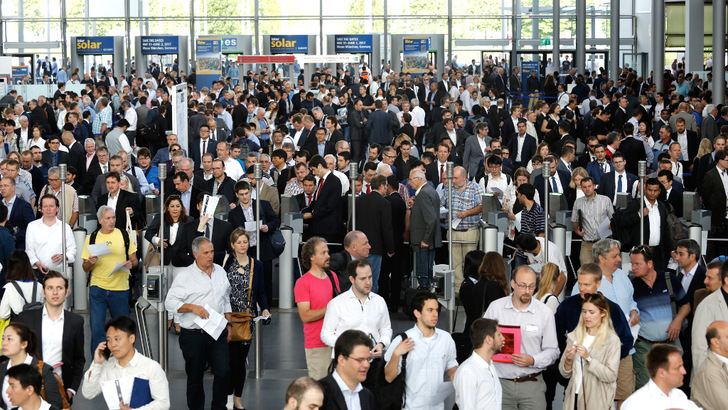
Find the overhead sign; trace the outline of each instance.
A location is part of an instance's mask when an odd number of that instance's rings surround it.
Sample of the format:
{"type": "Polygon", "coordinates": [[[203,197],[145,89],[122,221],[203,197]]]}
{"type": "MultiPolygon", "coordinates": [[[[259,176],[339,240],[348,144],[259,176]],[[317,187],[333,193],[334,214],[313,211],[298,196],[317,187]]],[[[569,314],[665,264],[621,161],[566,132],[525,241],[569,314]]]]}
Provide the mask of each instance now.
{"type": "Polygon", "coordinates": [[[211,87],[213,82],[220,79],[222,72],[221,47],[221,38],[207,38],[205,39],[197,39],[196,44],[197,54],[197,83],[198,87],[211,87]]]}
{"type": "Polygon", "coordinates": [[[255,56],[238,56],[238,60],[237,60],[239,64],[293,64],[295,61],[295,57],[291,55],[278,55],[272,56],[260,55],[255,56]]]}
{"type": "Polygon", "coordinates": [[[12,66],[12,77],[21,77],[24,75],[28,75],[29,73],[29,67],[27,66],[12,66]]]}
{"type": "Polygon", "coordinates": [[[335,35],[335,53],[371,53],[373,49],[373,35],[335,35]]]}
{"type": "Polygon", "coordinates": [[[230,35],[226,36],[201,36],[196,39],[200,40],[204,40],[217,38],[221,40],[221,52],[224,54],[241,54],[245,53],[244,46],[244,36],[240,35],[230,35]]]}
{"type": "Polygon", "coordinates": [[[360,61],[359,56],[355,55],[347,54],[341,55],[304,55],[299,57],[299,63],[305,64],[309,63],[318,64],[351,63],[359,63],[360,61]]]}
{"type": "Polygon", "coordinates": [[[114,37],[110,36],[94,37],[80,36],[82,37],[76,37],[76,52],[80,55],[91,55],[114,54],[114,37]]]}
{"type": "Polygon", "coordinates": [[[551,39],[549,38],[544,38],[540,39],[540,45],[542,45],[546,46],[551,45],[551,39]]]}
{"type": "Polygon", "coordinates": [[[271,53],[276,54],[299,53],[308,53],[309,50],[308,45],[308,35],[291,35],[273,36],[270,36],[270,47],[271,53]]]}
{"type": "Polygon", "coordinates": [[[428,55],[431,41],[430,37],[403,37],[403,72],[414,74],[421,74],[429,71],[430,62],[428,55]]]}
{"type": "Polygon", "coordinates": [[[175,36],[141,36],[141,50],[142,54],[179,54],[179,37],[175,36]]]}

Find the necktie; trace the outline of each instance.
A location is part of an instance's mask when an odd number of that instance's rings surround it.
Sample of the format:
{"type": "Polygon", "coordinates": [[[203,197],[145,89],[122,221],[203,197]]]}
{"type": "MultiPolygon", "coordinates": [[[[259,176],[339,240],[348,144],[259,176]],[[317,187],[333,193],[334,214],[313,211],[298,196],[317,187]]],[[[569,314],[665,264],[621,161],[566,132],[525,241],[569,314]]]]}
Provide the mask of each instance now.
{"type": "Polygon", "coordinates": [[[619,175],[618,177],[617,192],[621,192],[623,191],[622,176],[623,175],[619,175]]]}
{"type": "Polygon", "coordinates": [[[371,193],[371,186],[369,183],[367,186],[367,192],[366,192],[367,194],[371,193]]]}
{"type": "Polygon", "coordinates": [[[308,195],[307,196],[307,205],[310,205],[312,201],[312,195],[310,194],[308,195]]]}
{"type": "Polygon", "coordinates": [[[444,181],[443,180],[444,174],[444,166],[442,163],[440,166],[440,174],[439,179],[440,177],[440,182],[444,181]]]}
{"type": "Polygon", "coordinates": [[[316,193],[316,194],[317,199],[319,195],[322,187],[325,181],[326,180],[322,178],[320,182],[319,186],[316,193]]]}
{"type": "Polygon", "coordinates": [[[206,152],[206,144],[207,140],[203,140],[203,146],[202,150],[201,155],[204,155],[206,152]]]}
{"type": "Polygon", "coordinates": [[[607,172],[605,170],[605,164],[600,164],[600,166],[602,173],[603,173],[607,172]]]}
{"type": "Polygon", "coordinates": [[[209,240],[211,240],[211,232],[209,224],[206,224],[205,229],[205,237],[209,240]]]}
{"type": "Polygon", "coordinates": [[[55,153],[52,153],[52,162],[55,167],[57,164],[57,155],[59,154],[55,153]]]}
{"type": "Polygon", "coordinates": [[[217,179],[213,188],[213,195],[217,195],[217,193],[220,183],[217,179]]]}
{"type": "Polygon", "coordinates": [[[556,193],[560,193],[559,192],[555,177],[552,176],[551,179],[552,188],[552,192],[556,193]]]}

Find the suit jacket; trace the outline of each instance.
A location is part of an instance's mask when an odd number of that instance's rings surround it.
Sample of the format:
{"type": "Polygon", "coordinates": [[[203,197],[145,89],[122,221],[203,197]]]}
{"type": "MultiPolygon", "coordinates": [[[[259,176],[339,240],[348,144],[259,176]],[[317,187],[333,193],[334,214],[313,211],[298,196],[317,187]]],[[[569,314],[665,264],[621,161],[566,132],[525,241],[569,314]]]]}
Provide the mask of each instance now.
{"type": "Polygon", "coordinates": [[[513,160],[514,169],[526,166],[532,157],[536,154],[537,146],[537,142],[534,136],[526,134],[524,143],[523,144],[523,151],[521,154],[521,162],[516,162],[515,160],[518,155],[518,137],[514,136],[510,141],[507,147],[510,153],[509,158],[513,160]]]}
{"type": "Polygon", "coordinates": [[[510,116],[503,120],[503,125],[501,128],[502,143],[506,146],[510,146],[510,140],[514,139],[514,135],[517,134],[517,130],[514,125],[511,116],[510,116]]]}
{"type": "Polygon", "coordinates": [[[81,143],[75,142],[69,149],[69,154],[68,165],[76,168],[77,172],[77,178],[84,174],[85,168],[85,151],[81,143]]]}
{"type": "MultiPolygon", "coordinates": [[[[324,394],[324,401],[321,410],[347,410],[348,408],[341,391],[336,380],[334,379],[333,374],[330,374],[318,382],[323,386],[324,394]]],[[[368,388],[363,388],[359,393],[360,405],[362,410],[373,410],[376,408],[373,394],[368,388]]]]}
{"type": "Polygon", "coordinates": [[[642,160],[646,160],[646,152],[644,148],[643,140],[632,137],[628,137],[621,141],[618,151],[624,154],[626,162],[625,168],[627,172],[637,176],[638,173],[638,162],[642,160]]]}
{"type": "MultiPolygon", "coordinates": [[[[571,181],[571,177],[569,173],[561,170],[557,169],[556,174],[559,178],[564,192],[561,192],[568,197],[572,188],[568,187],[571,181]]],[[[543,207],[546,196],[545,197],[544,184],[544,179],[542,174],[538,173],[534,180],[534,185],[539,194],[541,201],[541,206],[543,207]]],[[[549,192],[553,192],[551,188],[549,186],[549,192]]]]}
{"type": "Polygon", "coordinates": [[[213,155],[213,159],[217,157],[216,149],[218,141],[211,138],[208,138],[206,149],[205,153],[201,153],[200,138],[196,138],[191,140],[189,144],[189,156],[194,162],[196,168],[200,167],[202,155],[209,153],[213,155]]]}
{"type": "Polygon", "coordinates": [[[604,167],[607,172],[604,172],[602,168],[602,164],[597,161],[592,161],[587,164],[585,168],[589,176],[593,178],[596,185],[599,185],[603,174],[613,171],[614,167],[610,161],[606,160],[604,167]]]}
{"type": "MultiPolygon", "coordinates": [[[[183,224],[181,224],[177,230],[177,234],[174,243],[165,248],[164,257],[164,264],[167,265],[171,263],[172,255],[178,252],[181,246],[181,241],[180,241],[183,224]]],[[[159,236],[160,224],[160,216],[157,214],[146,228],[144,237],[151,243],[153,238],[159,236]]],[[[170,226],[167,224],[164,225],[164,239],[170,243],[170,226]]]]}
{"type": "Polygon", "coordinates": [[[698,192],[702,194],[702,187],[704,178],[706,173],[715,167],[714,153],[708,153],[699,158],[697,170],[693,172],[696,176],[696,184],[698,192]]]}
{"type": "Polygon", "coordinates": [[[692,351],[694,375],[708,355],[708,345],[705,336],[705,331],[712,322],[718,320],[726,320],[728,317],[728,306],[725,301],[723,288],[719,288],[704,299],[697,307],[693,317],[692,336],[692,351]]]}
{"type": "MultiPolygon", "coordinates": [[[[655,269],[660,270],[664,270],[664,266],[660,266],[666,263],[669,258],[669,251],[673,249],[667,218],[667,209],[665,205],[658,200],[657,202],[660,215],[660,242],[661,254],[659,255],[655,251],[655,269]]],[[[640,199],[637,198],[630,201],[626,209],[626,213],[624,218],[626,223],[632,227],[633,231],[633,238],[639,238],[640,232],[640,199]]],[[[647,244],[654,233],[650,228],[649,216],[643,216],[641,219],[645,227],[644,232],[644,243],[647,244]]],[[[647,198],[644,202],[647,203],[647,198]]]]}
{"type": "MultiPolygon", "coordinates": [[[[229,204],[233,204],[237,201],[237,197],[234,191],[234,186],[236,182],[233,179],[226,175],[225,178],[218,188],[217,191],[217,195],[222,195],[228,200],[229,204]]],[[[212,194],[213,190],[213,187],[216,182],[216,178],[210,178],[212,179],[203,182],[204,186],[204,191],[212,194]]]]}
{"type": "MultiPolygon", "coordinates": [[[[261,225],[268,225],[268,232],[261,232],[261,237],[259,242],[260,248],[260,261],[267,261],[275,259],[271,243],[271,235],[278,229],[280,222],[273,210],[269,202],[262,199],[260,200],[261,206],[260,217],[261,225]]],[[[256,220],[247,221],[241,205],[239,205],[229,212],[228,221],[234,229],[240,227],[245,227],[245,222],[253,222],[256,220]]],[[[257,203],[258,202],[252,199],[252,205],[253,215],[255,215],[257,203]]]]}
{"type": "Polygon", "coordinates": [[[522,91],[522,87],[521,80],[519,79],[517,74],[511,74],[510,78],[509,79],[509,88],[511,92],[520,92],[522,91]]]}
{"type": "Polygon", "coordinates": [[[570,176],[573,171],[574,167],[571,163],[567,164],[570,165],[572,168],[570,171],[569,168],[565,162],[560,159],[559,158],[557,165],[557,170],[565,172],[567,172],[570,176]]]}
{"type": "MultiPolygon", "coordinates": [[[[697,155],[699,149],[700,139],[695,131],[686,130],[688,146],[687,160],[682,162],[690,161],[691,162],[697,155]]],[[[673,141],[678,141],[678,136],[677,132],[673,132],[671,136],[673,141]]],[[[687,153],[683,153],[683,157],[684,159],[687,153]]]]}
{"type": "MultiPolygon", "coordinates": [[[[484,160],[484,152],[480,148],[478,137],[476,135],[466,140],[464,145],[463,160],[463,166],[467,171],[471,179],[475,176],[478,170],[479,163],[484,160]]],[[[488,139],[486,135],[486,140],[488,139]]]]}
{"type": "MultiPolygon", "coordinates": [[[[302,148],[308,151],[312,156],[318,154],[318,142],[315,138],[309,142],[302,148]]],[[[335,142],[329,140],[324,143],[324,156],[331,154],[336,156],[335,142]]]]}
{"type": "Polygon", "coordinates": [[[714,230],[722,225],[726,215],[726,193],[720,176],[717,168],[713,168],[705,174],[702,187],[703,191],[702,200],[704,208],[712,212],[711,221],[711,229],[714,230]],[[704,194],[706,193],[711,193],[708,195],[704,194]]]}
{"type": "MultiPolygon", "coordinates": [[[[54,166],[53,164],[50,149],[42,152],[42,160],[43,164],[50,168],[54,166]]],[[[58,151],[57,161],[56,165],[63,164],[68,164],[69,160],[69,154],[64,151],[58,151]]]]}
{"type": "MultiPolygon", "coordinates": [[[[351,110],[348,113],[348,123],[351,129],[350,134],[350,141],[361,141],[365,140],[364,125],[363,119],[365,118],[363,111],[351,110]]],[[[303,139],[303,135],[301,138],[303,139]]]]}
{"type": "MultiPolygon", "coordinates": [[[[151,162],[151,166],[157,166],[161,162],[166,162],[170,159],[169,147],[159,148],[151,162]]],[[[188,155],[187,151],[183,147],[183,151],[186,157],[188,155]]],[[[195,163],[198,165],[200,163],[195,163]]],[[[168,170],[170,169],[168,166],[168,170]]]]}
{"type": "Polygon", "coordinates": [[[673,180],[672,188],[668,197],[666,192],[663,188],[659,199],[670,204],[673,208],[677,217],[683,217],[683,195],[684,189],[683,184],[676,180],[673,180]]]}
{"type": "Polygon", "coordinates": [[[687,131],[697,132],[697,125],[695,117],[692,113],[680,112],[670,117],[669,122],[672,130],[676,130],[676,122],[677,118],[683,118],[685,121],[687,131]]]}
{"type": "MultiPolygon", "coordinates": [[[[54,374],[53,373],[53,368],[48,364],[44,363],[42,367],[42,376],[43,380],[42,385],[46,395],[45,401],[52,405],[51,406],[50,410],[58,409],[62,409],[63,405],[59,386],[54,374]]],[[[4,380],[7,372],[7,361],[4,357],[2,362],[0,362],[0,380],[4,380]]],[[[37,370],[39,361],[36,357],[32,357],[30,364],[33,368],[37,370]]],[[[4,399],[0,403],[0,408],[7,409],[4,399]]]]}
{"type": "Polygon", "coordinates": [[[710,139],[711,143],[717,135],[719,135],[720,131],[717,126],[716,119],[712,115],[708,115],[708,116],[704,118],[701,127],[701,137],[710,139]]]}
{"type": "Polygon", "coordinates": [[[356,215],[357,229],[363,232],[369,241],[371,247],[370,254],[377,255],[383,255],[386,253],[394,253],[395,249],[394,238],[392,228],[392,209],[390,204],[379,192],[373,191],[369,194],[365,194],[356,198],[356,215]]]}
{"type": "Polygon", "coordinates": [[[717,410],[726,408],[728,405],[728,389],[717,387],[728,385],[728,369],[723,361],[714,354],[707,354],[706,358],[700,367],[694,374],[691,383],[691,400],[697,405],[702,408],[710,410],[717,410]]]}
{"type": "Polygon", "coordinates": [[[16,247],[18,249],[25,250],[25,240],[27,225],[31,222],[35,220],[35,215],[31,206],[27,201],[16,196],[12,210],[8,217],[8,220],[5,226],[7,228],[12,232],[14,232],[16,247]]]}
{"type": "Polygon", "coordinates": [[[313,218],[308,220],[308,234],[312,236],[318,235],[325,236],[337,235],[342,232],[343,226],[343,221],[340,208],[341,194],[342,185],[339,179],[333,173],[329,173],[325,180],[321,180],[324,184],[316,187],[314,201],[309,208],[313,218]]]}
{"type": "MultiPolygon", "coordinates": [[[[616,189],[617,188],[614,176],[615,176],[615,171],[613,171],[602,175],[599,186],[597,192],[602,195],[609,197],[611,201],[614,201],[616,189]]],[[[638,181],[638,177],[636,175],[626,172],[626,182],[627,186],[626,187],[627,193],[631,196],[633,184],[638,181]]]]}
{"type": "MultiPolygon", "coordinates": [[[[192,218],[199,218],[199,211],[196,206],[197,196],[204,191],[194,186],[191,187],[192,190],[190,198],[190,207],[186,211],[187,215],[192,218]]],[[[181,193],[174,188],[170,189],[165,189],[165,201],[171,195],[175,194],[181,196],[181,193]]]]}
{"type": "Polygon", "coordinates": [[[387,113],[381,110],[375,110],[368,116],[367,126],[370,127],[370,133],[369,142],[372,143],[376,142],[382,145],[388,145],[391,143],[390,134],[394,127],[390,117],[387,113]]]}
{"type": "MultiPolygon", "coordinates": [[[[65,388],[79,392],[80,385],[83,378],[85,361],[86,363],[84,348],[84,319],[79,315],[65,309],[64,313],[62,347],[62,379],[65,388]]],[[[42,309],[26,310],[18,315],[17,320],[26,324],[37,335],[37,339],[39,350],[39,359],[43,361],[42,342],[43,338],[42,325],[42,309]]]]}
{"type": "Polygon", "coordinates": [[[414,204],[411,209],[410,220],[410,242],[416,249],[420,249],[420,243],[424,242],[429,245],[429,249],[433,249],[442,246],[441,230],[439,224],[439,218],[440,200],[434,188],[426,183],[420,190],[419,194],[416,195],[414,204]]]}
{"type": "Polygon", "coordinates": [[[349,262],[353,260],[352,255],[345,249],[330,255],[330,264],[329,269],[337,274],[339,282],[339,286],[342,293],[345,292],[351,288],[351,284],[348,277],[348,273],[346,269],[349,262]]]}
{"type": "MultiPolygon", "coordinates": [[[[176,267],[186,267],[192,264],[195,260],[192,251],[192,242],[196,237],[204,236],[205,232],[198,232],[197,229],[199,223],[199,219],[193,219],[180,228],[181,234],[178,240],[180,244],[180,248],[172,256],[172,264],[176,267]]],[[[233,230],[232,225],[228,222],[215,218],[213,221],[212,244],[215,251],[214,259],[214,263],[222,266],[225,253],[232,252],[230,241],[230,236],[233,230]]]]}
{"type": "Polygon", "coordinates": [[[392,222],[393,220],[392,228],[394,239],[395,248],[397,249],[403,245],[404,240],[406,209],[406,204],[401,196],[398,192],[394,192],[384,198],[389,201],[392,208],[392,222]]]}
{"type": "MultiPolygon", "coordinates": [[[[120,189],[115,210],[116,220],[115,227],[121,230],[126,230],[126,208],[131,207],[133,211],[133,214],[131,219],[132,227],[139,227],[143,218],[139,203],[137,199],[137,195],[120,189]]],[[[109,196],[108,193],[103,194],[96,198],[96,203],[97,209],[103,205],[107,205],[109,196]]]]}

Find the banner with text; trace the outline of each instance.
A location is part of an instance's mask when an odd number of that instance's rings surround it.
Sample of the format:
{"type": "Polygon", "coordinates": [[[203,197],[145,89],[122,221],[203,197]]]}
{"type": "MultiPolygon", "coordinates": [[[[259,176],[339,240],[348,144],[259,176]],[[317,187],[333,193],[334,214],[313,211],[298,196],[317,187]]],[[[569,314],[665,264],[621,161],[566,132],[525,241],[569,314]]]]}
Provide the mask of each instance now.
{"type": "Polygon", "coordinates": [[[286,35],[270,36],[270,37],[270,50],[272,54],[277,54],[308,53],[309,49],[308,44],[308,35],[286,35]]]}
{"type": "Polygon", "coordinates": [[[222,65],[221,56],[222,38],[196,39],[197,71],[197,87],[201,88],[206,87],[211,88],[213,81],[219,80],[222,73],[222,65]]]}
{"type": "Polygon", "coordinates": [[[428,56],[431,41],[430,37],[404,37],[403,40],[403,63],[402,61],[403,72],[413,74],[420,75],[428,71],[430,63],[428,56]]]}
{"type": "Polygon", "coordinates": [[[335,53],[371,53],[373,48],[373,35],[335,35],[335,53]]]}
{"type": "Polygon", "coordinates": [[[114,37],[110,36],[94,37],[89,37],[84,36],[80,37],[76,37],[76,53],[80,55],[101,55],[103,54],[114,55],[114,37]]]}
{"type": "Polygon", "coordinates": [[[179,37],[175,36],[141,36],[141,51],[143,55],[152,54],[179,54],[179,37]]]}

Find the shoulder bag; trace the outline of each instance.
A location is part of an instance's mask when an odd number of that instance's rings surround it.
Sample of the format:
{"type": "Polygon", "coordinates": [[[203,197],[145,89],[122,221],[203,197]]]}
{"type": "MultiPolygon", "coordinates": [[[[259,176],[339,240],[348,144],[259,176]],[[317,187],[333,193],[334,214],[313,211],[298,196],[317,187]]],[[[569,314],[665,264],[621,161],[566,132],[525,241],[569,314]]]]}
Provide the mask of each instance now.
{"type": "MultiPolygon", "coordinates": [[[[244,312],[233,312],[231,315],[231,321],[233,325],[231,330],[232,334],[230,340],[234,342],[243,342],[250,341],[252,337],[251,326],[252,320],[255,316],[249,308],[244,312]]],[[[250,275],[248,294],[248,300],[250,304],[254,303],[251,298],[252,294],[253,280],[255,264],[253,259],[249,257],[251,266],[250,275]]]]}

